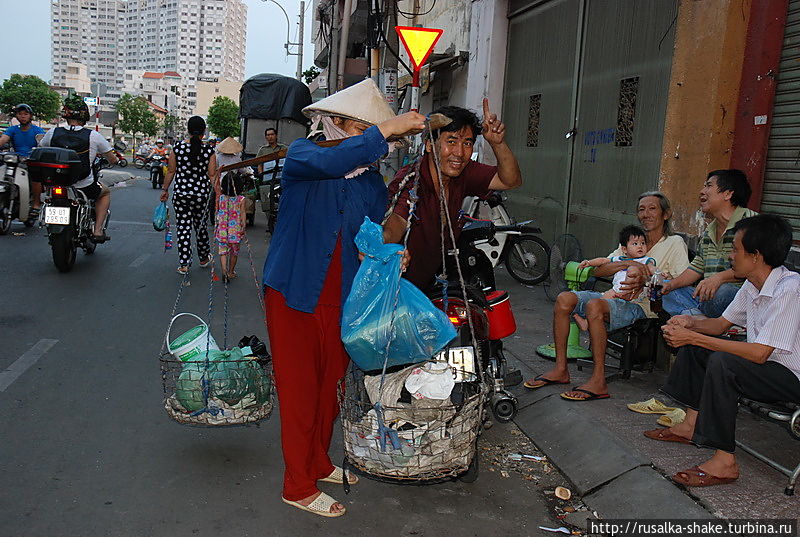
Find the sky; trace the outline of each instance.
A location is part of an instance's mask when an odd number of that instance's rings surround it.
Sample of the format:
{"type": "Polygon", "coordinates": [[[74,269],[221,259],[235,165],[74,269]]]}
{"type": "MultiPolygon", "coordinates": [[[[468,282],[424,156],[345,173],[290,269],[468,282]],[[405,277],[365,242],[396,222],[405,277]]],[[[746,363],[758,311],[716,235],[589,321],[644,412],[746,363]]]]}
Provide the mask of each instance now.
{"type": "MultiPolygon", "coordinates": [[[[5,24],[2,31],[6,51],[0,64],[0,81],[7,79],[12,73],[33,74],[49,82],[50,76],[50,0],[0,0],[0,13],[24,13],[25,24],[5,24]],[[8,48],[10,43],[19,43],[22,53],[13,53],[8,48]]],[[[257,0],[245,0],[248,10],[245,78],[264,72],[277,73],[295,77],[297,56],[286,56],[283,46],[286,40],[287,22],[279,7],[271,1],[257,0]]],[[[313,64],[313,48],[311,44],[312,0],[306,0],[303,71],[313,64]]],[[[290,35],[292,43],[297,41],[298,20],[300,0],[276,0],[285,8],[290,20],[290,35]]],[[[289,47],[293,53],[298,47],[289,47]]]]}

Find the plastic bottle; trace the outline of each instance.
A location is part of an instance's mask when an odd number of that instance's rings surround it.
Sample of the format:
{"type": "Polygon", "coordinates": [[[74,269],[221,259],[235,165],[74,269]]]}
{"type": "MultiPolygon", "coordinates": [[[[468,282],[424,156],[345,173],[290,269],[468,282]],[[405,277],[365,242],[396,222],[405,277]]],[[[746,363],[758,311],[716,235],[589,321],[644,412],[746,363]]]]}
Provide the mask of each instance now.
{"type": "Polygon", "coordinates": [[[664,313],[662,301],[662,291],[665,279],[659,268],[655,272],[652,276],[650,282],[650,291],[649,298],[651,311],[661,317],[664,313]]]}

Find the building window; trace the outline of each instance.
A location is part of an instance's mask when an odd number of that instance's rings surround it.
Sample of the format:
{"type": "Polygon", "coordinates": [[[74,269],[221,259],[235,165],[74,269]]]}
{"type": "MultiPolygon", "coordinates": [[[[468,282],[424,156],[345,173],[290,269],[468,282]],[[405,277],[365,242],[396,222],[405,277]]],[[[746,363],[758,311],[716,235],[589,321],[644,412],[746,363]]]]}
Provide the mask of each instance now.
{"type": "Polygon", "coordinates": [[[619,96],[617,124],[614,142],[616,146],[624,147],[633,145],[633,140],[635,112],[638,90],[639,76],[621,79],[619,96]]]}
{"type": "Polygon", "coordinates": [[[528,127],[527,134],[527,147],[538,147],[539,135],[540,116],[541,94],[536,94],[529,97],[528,127]]]}

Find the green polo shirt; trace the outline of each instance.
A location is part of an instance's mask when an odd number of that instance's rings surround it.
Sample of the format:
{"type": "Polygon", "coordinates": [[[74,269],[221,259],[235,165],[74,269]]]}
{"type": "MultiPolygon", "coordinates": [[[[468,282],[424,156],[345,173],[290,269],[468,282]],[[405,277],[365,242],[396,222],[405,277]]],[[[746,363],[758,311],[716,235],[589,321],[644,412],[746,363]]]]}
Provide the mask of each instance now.
{"type": "Polygon", "coordinates": [[[733,229],[736,223],[741,219],[757,215],[756,211],[743,207],[736,207],[730,219],[720,242],[716,243],[717,227],[717,220],[713,221],[709,224],[700,241],[698,252],[688,267],[699,273],[705,278],[732,268],[729,258],[733,245],[734,233],[733,229]]]}
{"type": "Polygon", "coordinates": [[[265,156],[286,148],[286,146],[278,143],[276,147],[272,147],[268,145],[265,145],[260,148],[256,156],[257,157],[265,156]]]}

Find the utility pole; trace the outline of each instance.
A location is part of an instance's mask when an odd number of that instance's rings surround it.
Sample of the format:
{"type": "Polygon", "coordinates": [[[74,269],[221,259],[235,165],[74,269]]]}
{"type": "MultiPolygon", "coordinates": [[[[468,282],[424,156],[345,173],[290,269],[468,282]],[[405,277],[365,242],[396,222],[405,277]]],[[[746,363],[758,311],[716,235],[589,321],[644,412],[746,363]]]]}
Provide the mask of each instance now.
{"type": "Polygon", "coordinates": [[[304,28],[304,20],[305,0],[300,0],[299,25],[299,29],[297,68],[297,79],[302,81],[303,66],[304,28]]]}
{"type": "Polygon", "coordinates": [[[280,8],[286,18],[287,26],[287,38],[284,46],[287,55],[293,55],[298,56],[296,76],[298,80],[302,80],[302,64],[303,50],[304,28],[304,15],[305,1],[301,0],[300,4],[299,23],[299,42],[294,43],[290,41],[290,23],[288,15],[282,5],[275,0],[261,0],[265,2],[272,2],[280,8]],[[289,45],[298,47],[297,52],[289,52],[289,45]]]}

